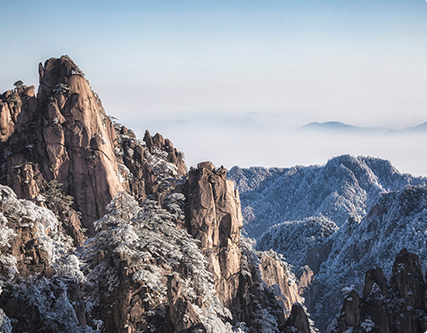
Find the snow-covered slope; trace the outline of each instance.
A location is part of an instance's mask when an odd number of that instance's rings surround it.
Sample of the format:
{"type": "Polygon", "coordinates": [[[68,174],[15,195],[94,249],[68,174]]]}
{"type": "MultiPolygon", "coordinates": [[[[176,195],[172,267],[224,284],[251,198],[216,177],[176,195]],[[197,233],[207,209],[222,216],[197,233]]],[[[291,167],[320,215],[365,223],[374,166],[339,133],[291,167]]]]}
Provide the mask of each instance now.
{"type": "Polygon", "coordinates": [[[328,286],[335,286],[342,287],[351,283],[361,286],[363,282],[364,274],[369,268],[382,267],[386,276],[389,277],[394,259],[401,249],[405,248],[409,251],[418,255],[422,262],[427,263],[427,188],[423,186],[408,186],[400,191],[381,194],[367,217],[358,222],[350,219],[330,238],[332,249],[327,260],[323,262],[317,277],[318,281],[328,286]]]}
{"type": "MultiPolygon", "coordinates": [[[[196,242],[185,230],[177,230],[176,221],[183,218],[183,202],[186,198],[181,194],[170,194],[163,208],[157,202],[148,200],[140,207],[132,196],[122,192],[117,195],[107,208],[110,213],[94,223],[98,232],[93,238],[88,239],[80,256],[81,260],[87,264],[82,269],[87,279],[87,298],[86,307],[93,318],[103,322],[107,332],[115,328],[102,305],[109,304],[114,313],[128,313],[122,309],[129,308],[131,314],[149,308],[152,314],[140,315],[141,319],[137,324],[136,329],[146,329],[151,326],[166,332],[168,327],[162,327],[161,322],[168,322],[166,304],[176,298],[186,303],[184,310],[194,314],[210,331],[223,332],[232,332],[231,326],[219,318],[232,318],[229,310],[223,307],[215,294],[212,277],[206,268],[207,263],[196,242]],[[171,288],[171,280],[179,287],[179,293],[171,288]]],[[[184,315],[178,305],[173,310],[177,312],[175,316],[184,315]]],[[[122,318],[123,326],[128,323],[122,318]]]]}
{"type": "Polygon", "coordinates": [[[303,220],[305,218],[321,215],[333,221],[339,226],[343,225],[350,216],[356,219],[364,217],[379,193],[398,190],[409,184],[415,185],[426,184],[427,179],[406,174],[402,174],[386,160],[370,157],[355,157],[348,155],[344,155],[330,159],[325,166],[296,166],[289,169],[271,168],[273,169],[257,168],[242,169],[238,167],[233,167],[227,176],[234,181],[241,194],[242,211],[245,222],[244,228],[250,237],[257,238],[275,224],[287,221],[303,220]]]}
{"type": "Polygon", "coordinates": [[[335,223],[323,217],[316,217],[312,218],[308,218],[302,221],[285,222],[273,226],[258,239],[257,244],[257,248],[261,250],[266,251],[273,249],[284,256],[288,262],[296,267],[305,266],[308,262],[307,257],[311,251],[321,246],[324,240],[336,232],[338,228],[335,223]]]}
{"type": "Polygon", "coordinates": [[[425,268],[427,261],[427,188],[423,186],[409,186],[399,191],[381,194],[367,216],[360,221],[351,219],[347,222],[335,233],[323,242],[330,244],[330,251],[326,259],[320,264],[320,270],[315,276],[315,287],[309,291],[309,300],[316,293],[317,302],[309,305],[312,314],[319,323],[326,324],[338,311],[338,305],[335,300],[341,299],[341,289],[353,285],[356,290],[360,291],[364,283],[365,272],[371,268],[382,267],[386,277],[390,278],[394,258],[404,248],[418,255],[425,268]]]}

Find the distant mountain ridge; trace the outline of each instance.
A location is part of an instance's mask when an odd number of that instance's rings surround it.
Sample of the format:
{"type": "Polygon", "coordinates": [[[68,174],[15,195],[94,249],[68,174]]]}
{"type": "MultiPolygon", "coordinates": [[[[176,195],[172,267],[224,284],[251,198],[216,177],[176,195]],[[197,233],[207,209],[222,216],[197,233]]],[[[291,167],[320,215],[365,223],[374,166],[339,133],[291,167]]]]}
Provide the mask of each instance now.
{"type": "Polygon", "coordinates": [[[340,133],[357,134],[392,134],[427,133],[427,121],[419,125],[411,127],[406,127],[402,129],[398,129],[383,127],[363,127],[355,126],[336,121],[329,121],[324,123],[316,122],[312,122],[303,126],[299,128],[299,131],[318,132],[340,133]]]}
{"type": "Polygon", "coordinates": [[[324,166],[297,166],[290,168],[271,168],[253,167],[245,169],[236,166],[230,170],[228,177],[234,181],[241,195],[242,211],[244,219],[244,228],[250,237],[258,238],[273,225],[282,222],[300,220],[316,216],[323,216],[331,220],[340,226],[350,218],[362,219],[370,209],[377,195],[383,192],[396,191],[408,185],[427,185],[427,178],[401,174],[389,161],[378,158],[346,155],[331,158],[324,166]]]}

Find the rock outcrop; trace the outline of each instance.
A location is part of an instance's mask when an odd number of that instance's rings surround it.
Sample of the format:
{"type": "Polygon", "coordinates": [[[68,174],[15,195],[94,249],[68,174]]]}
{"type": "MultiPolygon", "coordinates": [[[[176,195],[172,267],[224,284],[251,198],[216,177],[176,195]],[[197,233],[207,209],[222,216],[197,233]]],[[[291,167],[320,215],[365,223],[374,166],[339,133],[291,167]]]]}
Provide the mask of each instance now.
{"type": "Polygon", "coordinates": [[[239,197],[232,181],[226,179],[226,170],[222,167],[218,169],[210,162],[201,163],[187,174],[183,156],[170,141],[159,134],[152,136],[147,130],[143,140],[138,139],[132,131],[106,115],[100,100],[76,64],[67,55],[58,59],[52,58],[39,67],[40,85],[36,96],[33,88],[17,82],[16,88],[0,95],[0,158],[1,168],[0,203],[0,329],[6,332],[141,332],[248,332],[282,332],[294,327],[306,333],[307,314],[292,304],[300,301],[293,275],[282,258],[273,252],[256,252],[241,239],[242,220],[239,197]]]}
{"type": "Polygon", "coordinates": [[[76,209],[82,214],[83,226],[92,230],[92,221],[104,215],[106,206],[122,187],[118,177],[118,170],[114,155],[115,132],[110,120],[106,116],[99,98],[91,89],[83,73],[69,57],[64,56],[59,59],[48,59],[45,64],[39,66],[40,83],[37,97],[32,93],[33,89],[18,88],[11,94],[16,96],[14,122],[14,131],[2,138],[3,157],[6,169],[3,174],[7,176],[6,184],[11,186],[18,196],[26,199],[35,200],[47,182],[54,180],[62,184],[63,192],[73,196],[76,209]]]}
{"type": "Polygon", "coordinates": [[[3,316],[2,323],[9,320],[10,327],[1,327],[3,332],[35,332],[72,331],[78,330],[80,326],[86,326],[85,306],[78,281],[79,274],[72,275],[78,271],[73,269],[77,263],[77,257],[71,253],[72,240],[61,231],[61,225],[55,216],[49,209],[37,206],[30,201],[18,199],[13,191],[5,186],[0,186],[0,304],[3,316]]]}
{"type": "MultiPolygon", "coordinates": [[[[285,265],[284,261],[279,259],[275,252],[271,251],[270,253],[263,253],[260,259],[260,263],[259,267],[261,275],[267,286],[277,288],[276,294],[276,298],[279,302],[283,303],[286,310],[292,309],[293,304],[301,302],[298,292],[294,276],[290,273],[290,269],[285,265]]],[[[285,316],[289,316],[287,312],[285,316]]]]}
{"type": "Polygon", "coordinates": [[[306,312],[301,303],[294,303],[292,307],[291,315],[289,317],[286,323],[286,328],[284,332],[287,333],[291,333],[295,332],[302,333],[306,333],[311,332],[311,329],[309,321],[306,312]]]}
{"type": "Polygon", "coordinates": [[[190,169],[188,180],[188,195],[189,201],[188,232],[196,239],[200,241],[200,247],[209,262],[209,268],[214,276],[215,287],[224,306],[230,307],[238,289],[241,260],[240,243],[240,230],[243,225],[238,194],[232,181],[226,179],[226,170],[222,167],[217,170],[211,162],[198,163],[197,169],[190,169]]]}
{"type": "Polygon", "coordinates": [[[397,256],[393,266],[391,278],[389,282],[384,278],[381,268],[372,269],[367,272],[365,278],[365,284],[362,297],[353,289],[347,291],[341,311],[331,326],[330,333],[340,333],[349,331],[356,332],[412,333],[425,332],[427,328],[427,310],[426,285],[422,274],[420,262],[418,256],[403,249],[397,256]]]}
{"type": "Polygon", "coordinates": [[[274,329],[282,330],[286,327],[286,319],[290,314],[293,304],[300,301],[294,277],[284,262],[273,252],[256,252],[247,244],[247,240],[242,240],[240,234],[242,223],[239,197],[232,181],[226,179],[226,171],[223,167],[217,168],[210,162],[198,163],[197,169],[190,169],[187,186],[188,210],[187,230],[195,239],[200,241],[199,246],[208,261],[208,268],[213,274],[215,289],[222,304],[231,310],[235,322],[244,322],[249,324],[255,332],[274,329]],[[263,316],[269,317],[269,321],[261,320],[263,316]]]}
{"type": "MultiPolygon", "coordinates": [[[[34,93],[34,87],[22,86],[2,94],[0,106],[0,162],[3,166],[2,175],[2,183],[11,187],[19,197],[34,201],[41,200],[39,194],[49,189],[50,182],[54,181],[62,185],[60,190],[73,198],[71,217],[68,224],[74,228],[73,233],[79,234],[75,211],[79,212],[83,226],[93,235],[93,221],[105,215],[105,208],[117,192],[124,190],[129,191],[139,198],[145,199],[147,195],[160,192],[156,186],[157,174],[159,166],[155,164],[159,159],[152,156],[166,155],[166,161],[176,166],[176,172],[181,176],[185,174],[186,169],[182,154],[175,149],[170,141],[158,134],[152,138],[146,133],[145,142],[137,139],[131,131],[112,122],[106,115],[98,95],[94,92],[78,66],[66,55],[58,59],[52,58],[39,65],[40,84],[37,97],[34,93]]],[[[75,235],[76,242],[81,245],[81,235],[75,235]]],[[[60,208],[51,207],[56,212],[62,212],[60,208]]]]}

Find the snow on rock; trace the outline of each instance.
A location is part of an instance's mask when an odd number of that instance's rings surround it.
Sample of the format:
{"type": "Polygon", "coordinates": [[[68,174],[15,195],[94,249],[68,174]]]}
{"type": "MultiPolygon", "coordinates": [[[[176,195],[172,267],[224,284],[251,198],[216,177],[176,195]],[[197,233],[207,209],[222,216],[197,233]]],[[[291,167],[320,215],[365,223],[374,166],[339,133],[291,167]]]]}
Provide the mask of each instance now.
{"type": "MultiPolygon", "coordinates": [[[[242,235],[240,242],[241,242],[242,259],[243,264],[238,293],[238,304],[235,304],[236,319],[238,323],[235,328],[238,333],[242,331],[251,333],[262,332],[291,332],[294,322],[287,320],[291,313],[294,304],[300,302],[293,273],[291,273],[289,265],[284,261],[283,256],[277,254],[271,250],[267,252],[259,251],[255,251],[253,248],[255,241],[242,235]]],[[[300,311],[294,314],[294,320],[305,322],[308,320],[306,311],[300,311]]],[[[306,328],[301,328],[301,332],[308,333],[315,332],[312,321],[306,328]]]]}
{"type": "Polygon", "coordinates": [[[173,147],[172,142],[159,134],[152,136],[147,130],[143,140],[138,140],[133,132],[107,116],[98,97],[76,64],[66,55],[39,65],[40,83],[37,96],[33,88],[21,85],[0,95],[0,111],[2,130],[0,137],[1,183],[12,187],[0,187],[0,310],[0,330],[34,333],[44,331],[67,332],[204,332],[259,331],[257,327],[263,324],[263,330],[283,330],[293,297],[293,279],[287,265],[270,252],[249,263],[257,254],[246,252],[248,260],[241,257],[240,232],[242,224],[238,194],[223,168],[216,169],[208,163],[202,163],[209,171],[199,180],[193,172],[187,173],[183,154],[173,147]],[[209,213],[205,214],[205,203],[209,205],[209,213]]]}
{"type": "Polygon", "coordinates": [[[2,270],[7,268],[12,276],[19,273],[23,275],[27,275],[34,271],[39,273],[44,272],[49,275],[53,267],[58,267],[61,265],[56,262],[66,255],[71,246],[70,239],[65,236],[60,231],[60,226],[56,217],[49,209],[37,206],[33,203],[29,201],[17,198],[15,194],[10,188],[0,185],[0,209],[2,210],[0,218],[2,252],[0,256],[0,262],[2,265],[2,270]],[[28,246],[32,241],[37,245],[29,249],[28,246]]]}
{"type": "Polygon", "coordinates": [[[93,238],[88,239],[80,255],[80,259],[87,264],[82,268],[88,280],[88,306],[94,319],[102,320],[106,330],[117,330],[125,325],[137,330],[143,330],[151,327],[163,330],[168,322],[166,305],[168,301],[168,276],[173,273],[180,288],[179,297],[190,304],[198,319],[193,323],[203,325],[208,331],[231,332],[231,326],[219,318],[231,318],[230,312],[222,306],[215,294],[212,277],[206,268],[207,262],[193,238],[184,230],[176,230],[176,220],[181,217],[182,212],[176,213],[184,197],[177,195],[169,197],[168,204],[162,207],[156,202],[148,200],[140,207],[135,199],[122,191],[113,200],[107,209],[111,212],[95,223],[98,232],[93,238]],[[104,304],[110,304],[113,311],[120,314],[118,318],[111,317],[104,309],[104,304]]]}
{"type": "Polygon", "coordinates": [[[398,254],[393,264],[391,279],[387,280],[383,277],[381,268],[371,269],[365,274],[365,285],[363,289],[363,297],[359,297],[358,293],[353,289],[344,298],[342,308],[329,328],[329,333],[341,333],[350,331],[363,333],[368,332],[419,333],[427,330],[426,286],[418,256],[403,249],[398,254]]]}
{"type": "Polygon", "coordinates": [[[0,185],[0,199],[2,242],[0,260],[1,271],[0,284],[2,291],[0,295],[0,308],[2,308],[2,319],[3,331],[7,332],[12,324],[15,331],[22,331],[33,332],[47,329],[60,332],[92,332],[93,330],[85,324],[84,308],[78,294],[78,283],[85,280],[80,268],[81,263],[72,252],[71,238],[64,235],[56,217],[49,209],[37,206],[30,201],[18,199],[15,194],[10,188],[0,185]]]}
{"type": "Polygon", "coordinates": [[[272,169],[258,168],[242,169],[234,166],[228,174],[228,178],[234,181],[241,194],[242,211],[245,224],[244,228],[250,237],[258,238],[273,225],[287,221],[303,220],[305,218],[321,215],[333,221],[339,226],[345,223],[349,217],[360,219],[372,208],[373,202],[379,193],[398,190],[409,184],[416,185],[427,184],[427,178],[415,177],[401,173],[393,167],[389,161],[371,157],[344,155],[330,159],[325,166],[296,166],[289,169],[270,168],[272,169]]]}
{"type": "Polygon", "coordinates": [[[12,327],[10,319],[8,318],[2,309],[0,309],[0,331],[3,333],[12,333],[12,327]]]}
{"type": "Polygon", "coordinates": [[[95,332],[88,326],[81,327],[74,305],[75,307],[79,299],[72,299],[73,291],[68,289],[77,287],[75,285],[59,277],[49,279],[45,278],[33,277],[26,281],[22,281],[10,286],[8,291],[9,303],[18,305],[22,309],[26,309],[21,313],[15,313],[11,316],[19,321],[14,327],[19,331],[27,331],[31,332],[38,326],[39,330],[44,331],[63,332],[84,333],[95,332]],[[31,315],[37,314],[37,322],[32,321],[31,315]]]}
{"type": "Polygon", "coordinates": [[[315,258],[309,258],[310,253],[320,246],[324,240],[337,231],[338,229],[335,223],[326,218],[319,216],[320,217],[308,218],[301,221],[284,222],[273,226],[258,239],[257,244],[257,249],[264,251],[268,251],[269,249],[273,249],[285,257],[286,261],[297,268],[307,265],[313,270],[315,269],[311,263],[315,258]]]}
{"type": "MultiPolygon", "coordinates": [[[[390,278],[395,257],[404,248],[416,254],[425,268],[427,264],[427,188],[423,186],[409,186],[399,191],[381,194],[374,203],[373,207],[366,217],[360,221],[350,219],[335,233],[326,240],[332,246],[328,258],[320,265],[320,270],[316,275],[316,286],[313,290],[319,291],[317,295],[319,301],[308,306],[314,318],[330,318],[339,310],[336,302],[341,296],[339,290],[352,284],[357,291],[361,292],[364,281],[365,272],[372,268],[382,267],[385,277],[390,278]]],[[[380,286],[382,282],[378,280],[380,286]]]]}

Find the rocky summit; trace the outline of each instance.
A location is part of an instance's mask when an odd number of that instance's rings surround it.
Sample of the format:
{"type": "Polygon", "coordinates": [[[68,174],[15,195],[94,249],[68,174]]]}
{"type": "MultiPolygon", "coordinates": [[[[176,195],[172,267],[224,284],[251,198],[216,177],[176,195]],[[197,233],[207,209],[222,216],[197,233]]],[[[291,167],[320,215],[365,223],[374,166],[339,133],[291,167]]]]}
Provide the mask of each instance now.
{"type": "Polygon", "coordinates": [[[286,332],[310,332],[315,330],[302,305],[295,277],[283,257],[272,251],[255,251],[251,240],[240,235],[243,224],[239,195],[223,167],[217,168],[209,161],[187,171],[183,156],[170,141],[159,134],[153,136],[147,131],[143,139],[138,139],[133,132],[105,113],[100,98],[92,89],[82,70],[67,56],[50,59],[39,65],[39,83],[38,92],[18,81],[14,88],[0,95],[0,322],[0,332],[286,332]]]}

